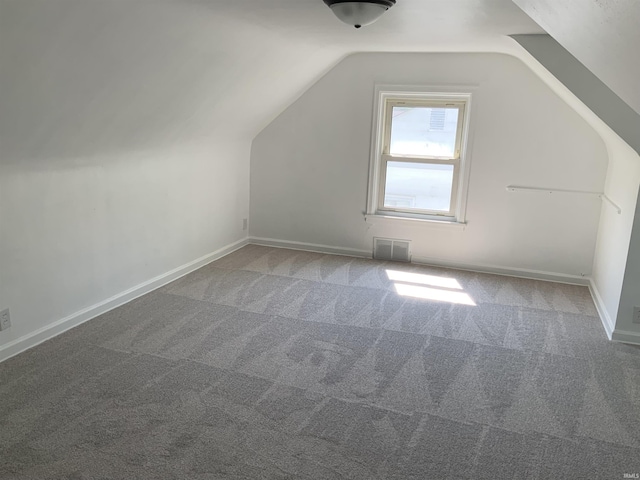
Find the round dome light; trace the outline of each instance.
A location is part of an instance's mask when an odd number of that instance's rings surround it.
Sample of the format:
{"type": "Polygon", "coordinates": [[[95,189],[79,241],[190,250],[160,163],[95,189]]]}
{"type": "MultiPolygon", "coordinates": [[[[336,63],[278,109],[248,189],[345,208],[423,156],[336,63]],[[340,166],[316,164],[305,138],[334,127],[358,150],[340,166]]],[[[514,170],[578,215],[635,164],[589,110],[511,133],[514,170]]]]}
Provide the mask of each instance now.
{"type": "Polygon", "coordinates": [[[374,23],[380,16],[396,3],[396,0],[379,0],[357,1],[331,0],[323,0],[329,6],[337,17],[346,24],[352,25],[357,28],[374,23]]]}

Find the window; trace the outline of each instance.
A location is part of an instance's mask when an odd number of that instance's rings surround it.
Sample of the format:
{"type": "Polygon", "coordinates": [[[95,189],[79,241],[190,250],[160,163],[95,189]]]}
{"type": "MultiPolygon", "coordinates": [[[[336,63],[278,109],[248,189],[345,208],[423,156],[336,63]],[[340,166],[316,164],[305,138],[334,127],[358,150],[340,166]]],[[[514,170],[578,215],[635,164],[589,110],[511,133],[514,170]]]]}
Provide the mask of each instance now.
{"type": "Polygon", "coordinates": [[[386,215],[463,222],[463,204],[467,166],[464,157],[464,150],[470,94],[439,93],[379,92],[378,117],[374,156],[372,160],[368,214],[386,215]]]}

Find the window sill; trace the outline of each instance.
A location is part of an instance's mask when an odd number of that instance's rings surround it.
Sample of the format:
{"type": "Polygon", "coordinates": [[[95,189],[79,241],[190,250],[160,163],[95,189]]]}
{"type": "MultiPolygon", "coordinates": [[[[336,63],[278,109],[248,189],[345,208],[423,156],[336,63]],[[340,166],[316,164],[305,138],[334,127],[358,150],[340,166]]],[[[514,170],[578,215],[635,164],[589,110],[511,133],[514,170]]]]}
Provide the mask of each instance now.
{"type": "Polygon", "coordinates": [[[432,227],[439,227],[465,229],[468,223],[449,220],[440,220],[389,215],[373,214],[364,214],[365,222],[374,225],[378,224],[382,225],[386,224],[390,225],[395,224],[402,223],[414,225],[418,225],[432,227]]]}

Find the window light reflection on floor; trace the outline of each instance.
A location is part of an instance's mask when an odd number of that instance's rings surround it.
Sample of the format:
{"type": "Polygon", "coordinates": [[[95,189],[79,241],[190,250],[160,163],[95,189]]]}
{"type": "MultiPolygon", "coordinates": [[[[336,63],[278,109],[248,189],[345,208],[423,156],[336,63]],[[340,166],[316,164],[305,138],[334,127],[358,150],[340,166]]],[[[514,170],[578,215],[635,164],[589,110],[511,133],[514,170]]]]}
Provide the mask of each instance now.
{"type": "Polygon", "coordinates": [[[474,306],[477,305],[468,294],[462,291],[462,287],[456,279],[436,276],[404,272],[393,270],[386,270],[389,279],[395,282],[394,286],[397,293],[402,296],[437,301],[474,306]]]}
{"type": "Polygon", "coordinates": [[[393,281],[407,283],[419,284],[452,289],[462,289],[462,287],[456,279],[423,274],[413,273],[387,269],[386,272],[389,279],[393,281]]]}

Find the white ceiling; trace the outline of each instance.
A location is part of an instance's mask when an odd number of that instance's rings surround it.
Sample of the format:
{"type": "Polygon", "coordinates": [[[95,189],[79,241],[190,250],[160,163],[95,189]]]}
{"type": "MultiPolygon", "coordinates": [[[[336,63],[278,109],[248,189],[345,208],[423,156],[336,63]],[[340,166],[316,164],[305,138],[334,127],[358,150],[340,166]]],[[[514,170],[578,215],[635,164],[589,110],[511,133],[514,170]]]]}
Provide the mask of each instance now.
{"type": "Polygon", "coordinates": [[[241,22],[260,26],[277,33],[285,39],[299,38],[306,42],[336,47],[348,51],[395,50],[408,51],[459,50],[472,50],[495,49],[506,44],[504,36],[516,33],[542,33],[541,28],[509,0],[400,0],[376,23],[359,30],[340,23],[322,0],[235,0],[231,1],[209,0],[200,2],[217,13],[231,16],[241,22]]]}
{"type": "Polygon", "coordinates": [[[523,10],[545,28],[550,35],[579,60],[613,91],[638,113],[640,113],[640,0],[514,0],[523,10]]]}
{"type": "Polygon", "coordinates": [[[0,110],[0,142],[3,146],[2,162],[20,162],[22,157],[32,159],[43,152],[58,157],[81,156],[97,150],[148,148],[178,138],[211,136],[249,141],[325,72],[350,53],[369,51],[518,51],[520,47],[506,35],[543,31],[510,0],[401,0],[376,23],[358,30],[341,23],[321,0],[0,0],[0,110]]]}
{"type": "MultiPolygon", "coordinates": [[[[225,44],[231,49],[246,52],[267,41],[271,42],[269,53],[261,57],[264,78],[269,82],[259,86],[253,77],[247,88],[262,92],[268,85],[270,106],[265,109],[266,117],[256,124],[262,129],[265,119],[270,120],[320,76],[346,55],[357,52],[378,51],[410,52],[465,51],[516,52],[520,51],[508,35],[518,33],[545,33],[542,29],[525,14],[510,0],[400,0],[374,24],[358,30],[340,22],[322,0],[193,0],[190,4],[201,7],[204,18],[227,18],[238,27],[232,43],[225,44]]],[[[253,65],[247,65],[247,71],[251,72],[253,65]]]]}

